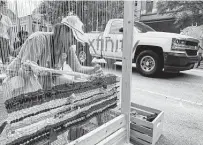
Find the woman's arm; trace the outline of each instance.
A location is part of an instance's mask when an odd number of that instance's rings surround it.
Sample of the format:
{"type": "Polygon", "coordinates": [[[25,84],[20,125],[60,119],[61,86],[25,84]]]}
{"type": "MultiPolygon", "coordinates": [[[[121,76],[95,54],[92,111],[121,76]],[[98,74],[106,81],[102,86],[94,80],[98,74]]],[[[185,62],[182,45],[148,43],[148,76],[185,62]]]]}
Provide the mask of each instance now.
{"type": "Polygon", "coordinates": [[[99,70],[100,68],[100,66],[94,67],[82,66],[79,61],[77,55],[76,57],[76,53],[74,51],[74,47],[73,49],[71,45],[69,52],[68,53],[68,57],[67,55],[68,59],[68,62],[73,71],[87,74],[92,74],[99,70]]]}
{"type": "Polygon", "coordinates": [[[42,51],[43,45],[47,43],[41,43],[44,42],[43,37],[42,37],[38,38],[39,37],[35,37],[31,39],[27,39],[24,44],[23,44],[17,57],[8,65],[7,69],[7,73],[11,75],[28,75],[29,77],[29,69],[25,70],[24,71],[24,67],[22,67],[22,63],[27,61],[28,60],[33,62],[37,62],[38,58],[42,51]],[[41,38],[41,42],[40,39],[40,38],[41,38]]]}

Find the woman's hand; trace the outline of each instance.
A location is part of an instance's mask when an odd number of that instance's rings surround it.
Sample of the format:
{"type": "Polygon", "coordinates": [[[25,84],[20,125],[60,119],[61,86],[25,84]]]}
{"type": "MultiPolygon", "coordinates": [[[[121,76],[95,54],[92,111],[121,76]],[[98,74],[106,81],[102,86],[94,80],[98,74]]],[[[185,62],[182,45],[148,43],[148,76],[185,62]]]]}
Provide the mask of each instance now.
{"type": "Polygon", "coordinates": [[[66,60],[67,56],[67,54],[66,53],[62,53],[62,57],[61,58],[63,64],[66,60]]]}
{"type": "Polygon", "coordinates": [[[28,77],[34,74],[34,73],[30,66],[26,64],[23,64],[19,70],[20,75],[24,77],[28,77]]]}
{"type": "Polygon", "coordinates": [[[97,64],[97,66],[96,64],[90,74],[93,75],[103,75],[103,71],[100,65],[97,64]]]}
{"type": "Polygon", "coordinates": [[[67,55],[66,53],[62,53],[62,54],[60,58],[59,63],[55,65],[55,69],[59,69],[57,70],[61,69],[66,61],[67,55]]]}
{"type": "Polygon", "coordinates": [[[96,64],[98,65],[95,65],[90,75],[87,79],[89,80],[93,80],[104,75],[103,71],[100,65],[96,64]]]}

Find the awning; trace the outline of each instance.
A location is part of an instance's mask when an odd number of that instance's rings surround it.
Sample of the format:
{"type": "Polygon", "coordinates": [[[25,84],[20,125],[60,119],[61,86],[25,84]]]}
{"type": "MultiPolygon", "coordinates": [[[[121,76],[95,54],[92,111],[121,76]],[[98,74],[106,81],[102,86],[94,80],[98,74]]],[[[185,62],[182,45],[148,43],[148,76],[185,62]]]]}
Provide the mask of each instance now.
{"type": "Polygon", "coordinates": [[[140,19],[140,21],[144,22],[148,22],[146,23],[151,22],[156,22],[169,21],[174,20],[174,17],[168,14],[161,15],[159,14],[153,13],[155,14],[142,15],[140,19]]]}

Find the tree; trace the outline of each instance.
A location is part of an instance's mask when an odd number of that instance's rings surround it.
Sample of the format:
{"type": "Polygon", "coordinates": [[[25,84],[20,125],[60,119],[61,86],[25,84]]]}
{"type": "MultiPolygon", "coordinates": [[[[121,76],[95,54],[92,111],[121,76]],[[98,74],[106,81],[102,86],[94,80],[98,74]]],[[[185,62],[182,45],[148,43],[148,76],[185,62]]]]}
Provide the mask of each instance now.
{"type": "Polygon", "coordinates": [[[182,29],[188,26],[195,25],[193,24],[201,25],[203,22],[203,1],[163,1],[159,0],[157,4],[158,13],[161,14],[166,14],[166,13],[173,16],[175,19],[175,24],[178,28],[182,28],[182,29]]]}
{"type": "Polygon", "coordinates": [[[33,14],[39,13],[42,14],[44,19],[52,24],[59,23],[62,19],[62,18],[66,16],[71,12],[78,15],[79,17],[83,22],[87,31],[93,31],[97,30],[99,31],[103,31],[105,27],[108,20],[112,18],[123,18],[123,16],[124,2],[122,1],[43,1],[39,6],[38,8],[34,10],[33,14]]]}
{"type": "Polygon", "coordinates": [[[39,6],[39,7],[34,10],[33,13],[34,14],[42,14],[43,17],[42,18],[46,21],[52,24],[54,24],[61,21],[63,15],[64,16],[68,14],[66,13],[72,11],[73,5],[74,5],[73,3],[75,2],[71,1],[43,1],[39,6]]]}
{"type": "Polygon", "coordinates": [[[0,2],[0,6],[3,7],[4,7],[4,9],[0,9],[0,13],[1,13],[9,17],[12,21],[16,21],[16,15],[13,13],[15,12],[13,12],[9,9],[7,8],[8,2],[5,0],[1,0],[0,2]]]}

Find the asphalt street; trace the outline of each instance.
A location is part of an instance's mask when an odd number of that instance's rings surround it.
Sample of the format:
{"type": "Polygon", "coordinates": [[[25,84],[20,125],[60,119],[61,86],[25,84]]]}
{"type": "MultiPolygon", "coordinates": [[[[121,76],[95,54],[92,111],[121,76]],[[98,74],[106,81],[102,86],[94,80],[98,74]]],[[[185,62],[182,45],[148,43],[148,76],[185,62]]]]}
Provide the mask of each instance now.
{"type": "MultiPolygon", "coordinates": [[[[163,134],[159,140],[156,145],[203,145],[203,70],[193,70],[182,72],[179,75],[173,74],[164,73],[157,78],[149,78],[141,76],[135,69],[133,69],[132,76],[132,95],[131,100],[136,103],[158,109],[164,111],[164,123],[163,134]]],[[[114,73],[120,76],[122,75],[121,68],[114,70],[105,69],[106,72],[114,73]]]]}

